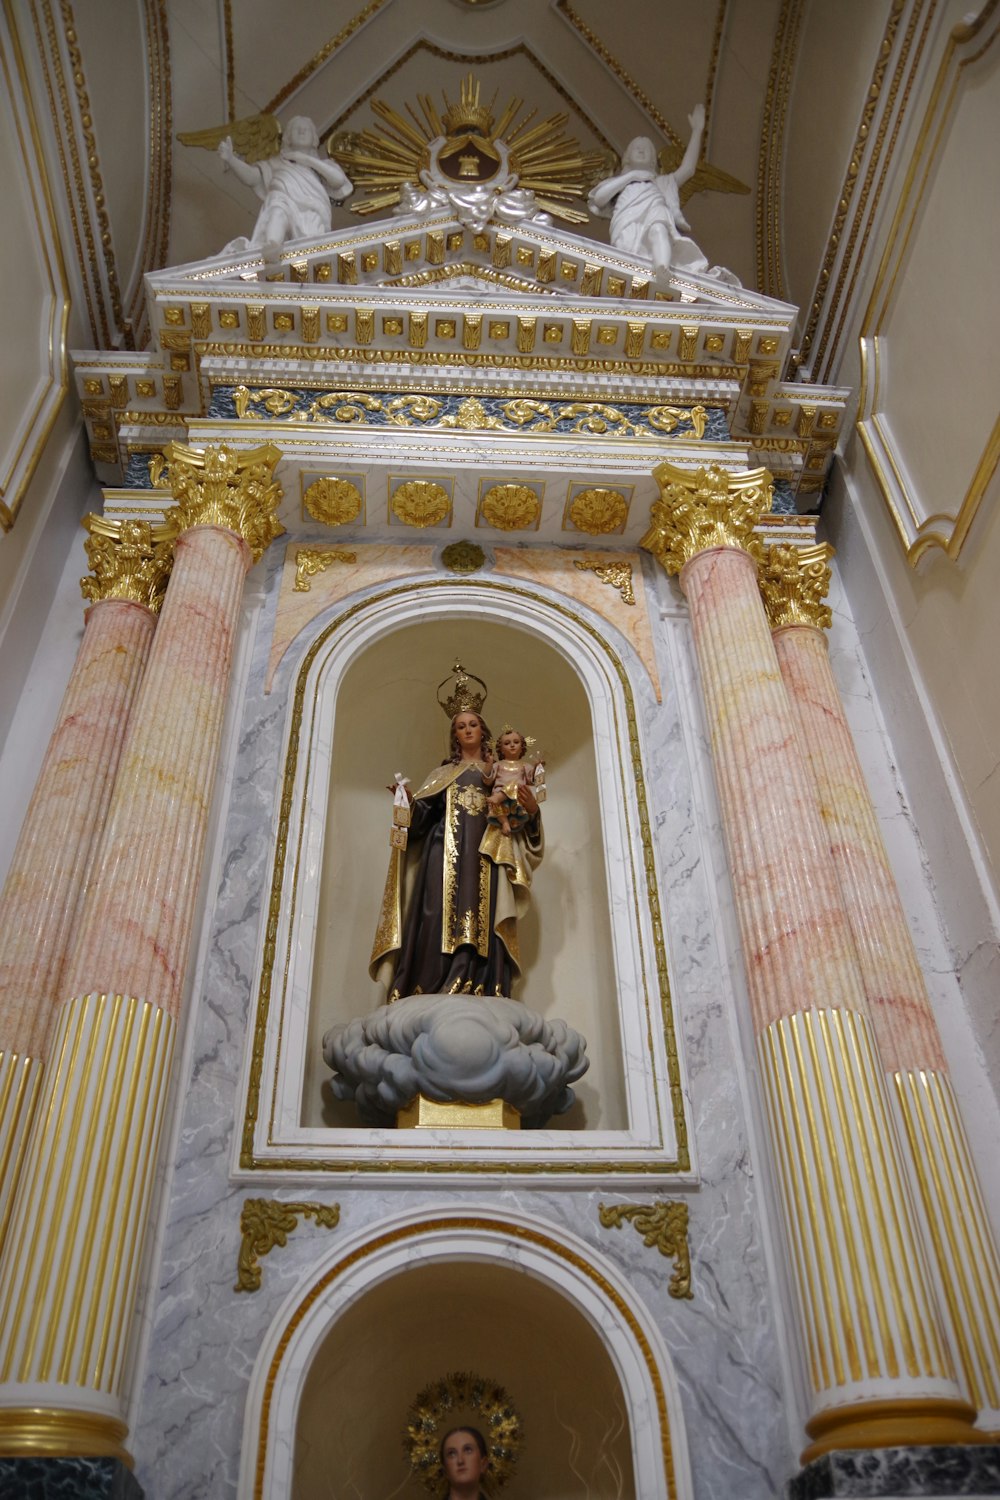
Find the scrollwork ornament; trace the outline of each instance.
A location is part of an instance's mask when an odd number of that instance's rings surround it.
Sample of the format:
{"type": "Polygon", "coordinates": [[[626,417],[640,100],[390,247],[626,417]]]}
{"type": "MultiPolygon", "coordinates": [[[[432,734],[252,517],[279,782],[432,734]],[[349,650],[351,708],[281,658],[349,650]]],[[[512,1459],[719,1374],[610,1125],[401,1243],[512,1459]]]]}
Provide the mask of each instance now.
{"type": "Polygon", "coordinates": [[[807,626],[822,630],[828,629],[832,622],[832,612],[824,600],[829,588],[831,572],[828,562],[834,550],[826,543],[800,548],[785,542],[765,547],[759,571],[759,584],[771,630],[794,625],[807,626]]]}
{"type": "Polygon", "coordinates": [[[282,494],[281,485],[273,479],[273,471],[281,455],[274,445],[268,444],[252,450],[237,450],[224,444],[202,450],[172,442],[165,450],[170,485],[176,504],[170,514],[179,532],[202,526],[218,526],[234,532],[244,540],[257,563],[270,542],[285,531],[275,513],[282,494]]]}
{"type": "Polygon", "coordinates": [[[258,1260],[277,1246],[285,1247],[289,1235],[297,1228],[300,1218],[311,1218],[321,1227],[334,1228],[340,1221],[340,1204],[325,1205],[313,1202],[284,1202],[259,1198],[249,1198],[242,1205],[240,1224],[242,1238],[238,1258],[238,1275],[233,1291],[254,1292],[260,1288],[262,1275],[258,1260]]]}
{"type": "Polygon", "coordinates": [[[449,1428],[471,1420],[483,1432],[489,1451],[488,1480],[491,1492],[500,1489],[511,1476],[520,1454],[523,1440],[521,1417],[504,1388],[492,1380],[469,1372],[454,1372],[433,1383],[419,1393],[409,1408],[403,1441],[414,1474],[431,1494],[440,1495],[446,1484],[439,1451],[441,1440],[449,1428]]]}
{"type": "Polygon", "coordinates": [[[773,484],[770,476],[764,468],[735,474],[716,464],[700,468],[691,473],[664,462],[653,471],[662,497],[651,506],[650,527],[639,544],[659,560],[669,574],[678,573],[690,559],[701,552],[715,548],[739,549],[758,557],[760,549],[753,535],[758,519],[770,509],[773,484]]]}
{"type": "Polygon", "coordinates": [[[664,1257],[675,1259],[675,1266],[668,1285],[668,1294],[675,1299],[692,1299],[690,1252],[687,1238],[689,1213],[687,1204],[676,1200],[659,1200],[651,1204],[599,1205],[599,1215],[602,1226],[606,1228],[620,1228],[627,1219],[642,1237],[646,1248],[656,1248],[664,1257]]]}
{"type": "Polygon", "coordinates": [[[624,604],[631,606],[636,605],[633,581],[633,567],[629,561],[574,560],[574,567],[579,570],[593,572],[602,582],[618,591],[624,604]]]}
{"type": "Polygon", "coordinates": [[[493,485],[482,497],[481,512],[483,519],[494,528],[509,531],[529,529],[538,520],[540,505],[537,493],[529,487],[513,483],[493,485]]]}
{"type": "Polygon", "coordinates": [[[354,565],[357,560],[356,552],[341,548],[299,548],[296,553],[296,575],[292,592],[309,592],[311,587],[310,579],[326,570],[335,563],[354,565]]]}
{"type": "Polygon", "coordinates": [[[155,612],[159,611],[172,565],[175,528],[169,524],[152,525],[148,521],[132,518],[116,522],[91,514],[86,517],[83,523],[89,534],[84,546],[92,575],[81,579],[81,592],[89,604],[114,599],[137,603],[155,612]]]}

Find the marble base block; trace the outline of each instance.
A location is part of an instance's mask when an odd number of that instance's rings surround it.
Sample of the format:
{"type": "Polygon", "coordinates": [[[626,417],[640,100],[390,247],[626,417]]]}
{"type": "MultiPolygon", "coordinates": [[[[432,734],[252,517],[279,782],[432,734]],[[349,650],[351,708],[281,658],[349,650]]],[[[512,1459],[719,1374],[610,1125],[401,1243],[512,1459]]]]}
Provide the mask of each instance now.
{"type": "Polygon", "coordinates": [[[919,1497],[929,1500],[953,1496],[979,1497],[1000,1495],[1000,1446],[994,1445],[943,1445],[829,1452],[810,1463],[786,1485],[785,1500],[837,1500],[841,1497],[919,1497]]]}
{"type": "Polygon", "coordinates": [[[332,1028],[323,1039],[324,1058],[335,1074],[328,1084],[337,1099],[355,1101],[361,1120],[368,1125],[389,1125],[419,1095],[439,1103],[458,1101],[474,1105],[500,1099],[521,1113],[525,1127],[537,1127],[570,1108],[575,1098],[571,1085],[588,1067],[585,1038],[559,1020],[545,1020],[522,1004],[503,998],[444,995],[422,995],[403,998],[362,1018],[332,1028]]]}
{"type": "Polygon", "coordinates": [[[144,1492],[132,1472],[119,1460],[106,1457],[17,1458],[0,1456],[0,1494],[7,1500],[144,1500],[144,1492]]]}

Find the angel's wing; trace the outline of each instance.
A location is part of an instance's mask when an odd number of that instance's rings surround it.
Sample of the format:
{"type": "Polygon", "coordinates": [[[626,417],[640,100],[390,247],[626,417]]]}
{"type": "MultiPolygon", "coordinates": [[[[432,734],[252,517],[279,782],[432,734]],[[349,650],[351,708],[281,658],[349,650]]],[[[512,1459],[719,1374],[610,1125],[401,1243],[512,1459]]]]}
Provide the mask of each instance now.
{"type": "MultiPolygon", "coordinates": [[[[750,187],[732,175],[702,159],[691,177],[680,188],[681,203],[685,204],[693,194],[703,191],[746,194],[751,191],[750,187]]],[[[683,149],[673,146],[665,146],[658,154],[658,162],[661,173],[668,174],[677,170],[683,157],[683,149]]]]}
{"type": "Polygon", "coordinates": [[[235,153],[250,165],[274,155],[280,150],[281,136],[281,126],[277,116],[270,114],[258,114],[240,120],[198,131],[178,133],[178,140],[185,145],[215,150],[226,137],[231,137],[235,153]]]}

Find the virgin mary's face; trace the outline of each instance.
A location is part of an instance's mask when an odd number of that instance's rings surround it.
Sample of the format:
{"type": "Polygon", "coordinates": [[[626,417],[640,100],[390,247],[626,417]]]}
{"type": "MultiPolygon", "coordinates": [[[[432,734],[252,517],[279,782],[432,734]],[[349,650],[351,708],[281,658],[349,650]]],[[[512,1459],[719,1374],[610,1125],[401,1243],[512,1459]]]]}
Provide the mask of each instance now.
{"type": "Polygon", "coordinates": [[[478,1445],[472,1433],[460,1429],[450,1435],[445,1442],[443,1453],[443,1465],[446,1477],[450,1484],[469,1484],[482,1478],[486,1471],[488,1460],[480,1453],[478,1445]]]}
{"type": "Polygon", "coordinates": [[[453,721],[453,728],[460,748],[464,756],[473,758],[480,753],[482,742],[482,726],[478,715],[472,712],[458,714],[453,721]]]}

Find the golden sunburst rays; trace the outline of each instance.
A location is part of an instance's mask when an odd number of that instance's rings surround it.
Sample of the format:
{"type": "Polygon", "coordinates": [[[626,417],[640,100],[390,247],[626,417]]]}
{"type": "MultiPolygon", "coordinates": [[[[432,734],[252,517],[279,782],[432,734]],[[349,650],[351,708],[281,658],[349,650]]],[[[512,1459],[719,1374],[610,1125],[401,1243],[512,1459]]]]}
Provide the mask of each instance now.
{"type": "Polygon", "coordinates": [[[350,211],[366,216],[398,205],[405,184],[420,185],[422,172],[430,172],[433,159],[441,173],[458,182],[487,183],[502,176],[503,167],[494,143],[506,149],[509,171],[517,176],[517,187],[534,193],[539,207],[568,223],[584,224],[589,216],[569,205],[582,198],[604,160],[599,152],[583,152],[577,140],[565,131],[569,116],[562,112],[537,121],[538,109],[524,110],[524,100],[512,96],[494,124],[497,93],[487,105],[481,102],[480,82],[471,73],[462,81],[459,99],[453,103],[443,91],[444,109],[440,112],[430,95],[417,95],[416,108],[407,102],[402,113],[378,98],[370,106],[380,124],[357,133],[343,132],[329,140],[329,154],[344,168],[356,187],[350,211]]]}

